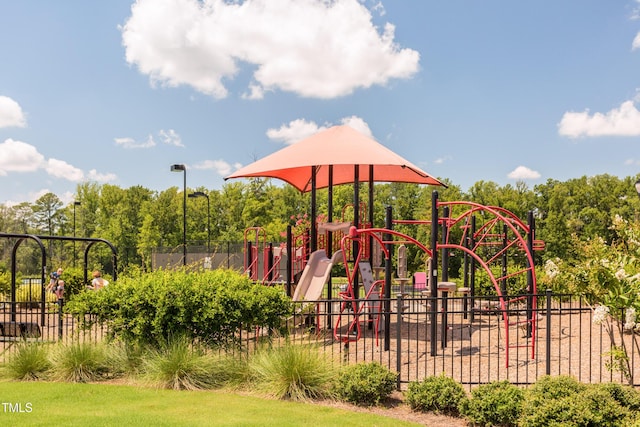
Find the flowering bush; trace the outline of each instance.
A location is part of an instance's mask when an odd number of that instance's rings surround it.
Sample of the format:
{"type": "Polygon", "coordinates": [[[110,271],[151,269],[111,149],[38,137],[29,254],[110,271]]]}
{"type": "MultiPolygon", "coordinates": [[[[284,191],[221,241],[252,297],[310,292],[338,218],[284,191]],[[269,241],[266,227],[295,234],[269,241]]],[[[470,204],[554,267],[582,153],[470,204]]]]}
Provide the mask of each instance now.
{"type": "Polygon", "coordinates": [[[629,378],[630,368],[626,345],[622,337],[624,333],[640,333],[640,325],[637,321],[636,314],[640,309],[640,224],[627,222],[617,215],[613,218],[611,228],[617,237],[611,244],[607,244],[602,238],[595,238],[583,243],[573,236],[579,261],[572,264],[557,259],[546,262],[543,282],[556,291],[576,293],[583,294],[594,307],[593,322],[603,326],[611,341],[611,350],[604,355],[608,357],[607,368],[621,372],[629,378]]]}

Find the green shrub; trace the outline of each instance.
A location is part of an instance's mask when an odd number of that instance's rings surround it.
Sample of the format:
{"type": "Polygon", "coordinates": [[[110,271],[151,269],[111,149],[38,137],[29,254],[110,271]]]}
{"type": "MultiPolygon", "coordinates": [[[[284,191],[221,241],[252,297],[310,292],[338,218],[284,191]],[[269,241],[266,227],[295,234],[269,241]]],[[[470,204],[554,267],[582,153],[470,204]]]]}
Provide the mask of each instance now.
{"type": "Polygon", "coordinates": [[[516,386],[511,384],[507,381],[495,381],[491,383],[482,385],[472,390],[471,397],[463,407],[461,412],[469,421],[475,425],[484,426],[516,426],[521,413],[524,394],[522,390],[516,386]]]}
{"type": "Polygon", "coordinates": [[[7,296],[9,295],[11,288],[11,274],[9,271],[3,270],[0,264],[0,300],[8,299],[7,296]]]}
{"type": "Polygon", "coordinates": [[[593,387],[598,387],[604,390],[623,407],[635,412],[640,412],[640,392],[632,387],[630,386],[624,385],[617,383],[602,383],[600,384],[594,384],[593,387]]]}
{"type": "Polygon", "coordinates": [[[333,380],[335,379],[335,370],[329,359],[314,346],[306,346],[291,344],[287,344],[282,347],[263,349],[250,358],[249,364],[253,378],[257,383],[257,387],[268,394],[280,399],[302,400],[331,397],[333,380]]]}
{"type": "Polygon", "coordinates": [[[528,389],[527,397],[528,401],[535,400],[537,405],[537,403],[545,400],[558,398],[572,394],[579,393],[585,389],[586,385],[579,382],[573,377],[565,375],[553,376],[546,375],[539,378],[533,386],[528,389]]]}
{"type": "Polygon", "coordinates": [[[347,366],[339,374],[336,383],[336,394],[342,399],[348,402],[364,406],[370,406],[377,405],[382,401],[388,398],[395,389],[397,381],[397,373],[392,372],[387,368],[376,362],[371,362],[347,366]]]}
{"type": "Polygon", "coordinates": [[[192,345],[190,340],[184,336],[178,336],[170,339],[158,349],[151,349],[143,358],[143,369],[146,377],[155,385],[161,388],[180,390],[193,390],[210,389],[220,385],[215,375],[215,358],[192,345]]]}
{"type": "Polygon", "coordinates": [[[439,376],[432,376],[427,378],[421,382],[411,382],[406,393],[406,401],[410,405],[411,409],[424,412],[430,411],[455,416],[459,415],[460,409],[467,402],[467,395],[462,385],[458,383],[451,378],[442,374],[439,376]]]}
{"type": "Polygon", "coordinates": [[[562,396],[538,402],[537,406],[528,408],[521,419],[521,427],[542,427],[556,425],[570,427],[593,426],[629,426],[633,421],[632,412],[620,405],[611,395],[607,389],[594,385],[584,386],[580,392],[570,392],[562,396]]]}
{"type": "Polygon", "coordinates": [[[134,277],[122,277],[99,292],[82,292],[67,304],[66,310],[78,318],[84,327],[91,326],[91,322],[97,322],[105,325],[114,338],[159,347],[169,336],[186,336],[212,346],[224,346],[238,343],[238,330],[253,330],[256,326],[279,330],[283,325],[283,319],[292,313],[291,301],[279,289],[252,283],[246,276],[234,271],[221,269],[205,272],[159,271],[134,277]],[[85,314],[96,314],[90,318],[85,314]]]}
{"type": "Polygon", "coordinates": [[[45,379],[52,364],[48,361],[48,347],[42,344],[36,343],[19,343],[16,352],[12,354],[4,365],[2,370],[3,376],[10,378],[10,379],[24,381],[45,379]]]}
{"type": "Polygon", "coordinates": [[[107,358],[107,353],[104,345],[86,342],[81,343],[61,344],[53,348],[49,355],[49,360],[52,366],[52,379],[67,382],[86,382],[99,380],[109,373],[108,369],[109,365],[107,358]]]}
{"type": "MultiPolygon", "coordinates": [[[[585,390],[586,386],[578,381],[573,377],[565,375],[551,376],[547,376],[539,377],[534,385],[526,391],[526,398],[522,410],[525,419],[535,419],[540,408],[546,405],[558,405],[557,401],[561,398],[577,394],[585,390]]],[[[556,408],[548,408],[549,412],[554,412],[556,408]]],[[[526,421],[530,423],[535,421],[526,421]]]]}

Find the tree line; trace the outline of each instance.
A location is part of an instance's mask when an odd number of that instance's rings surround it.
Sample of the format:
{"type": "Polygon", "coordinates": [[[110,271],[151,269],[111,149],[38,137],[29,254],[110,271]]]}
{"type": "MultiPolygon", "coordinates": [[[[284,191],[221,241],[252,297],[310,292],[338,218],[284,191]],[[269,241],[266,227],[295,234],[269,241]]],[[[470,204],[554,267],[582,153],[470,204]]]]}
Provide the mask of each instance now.
{"type": "MultiPolygon", "coordinates": [[[[598,237],[609,243],[616,241],[617,231],[610,225],[616,216],[631,222],[640,222],[640,199],[633,185],[640,176],[620,178],[604,174],[561,181],[550,179],[531,188],[522,182],[501,186],[491,181],[478,181],[465,192],[445,179],[448,188],[396,183],[375,183],[374,188],[374,227],[384,227],[385,206],[391,206],[395,219],[431,219],[431,194],[435,190],[443,201],[463,200],[506,209],[524,219],[531,210],[536,220],[536,238],[547,243],[541,261],[558,258],[569,262],[577,257],[575,239],[586,241],[598,237]]],[[[118,268],[150,268],[152,249],[160,247],[181,247],[183,238],[183,194],[176,186],[157,192],[137,185],[126,189],[114,185],[87,182],[78,185],[72,202],[66,205],[53,193],[45,194],[33,203],[24,202],[13,206],[0,205],[0,232],[11,233],[88,237],[106,239],[118,248],[118,268]]],[[[208,242],[242,242],[245,230],[250,227],[263,227],[269,242],[283,242],[287,225],[293,225],[297,218],[310,212],[310,195],[271,179],[253,179],[227,183],[219,190],[211,190],[201,187],[187,189],[187,193],[202,192],[208,197],[187,197],[186,234],[187,246],[206,246],[208,242]]],[[[353,219],[353,185],[341,185],[333,189],[333,221],[353,219]]],[[[70,265],[77,257],[70,242],[50,244],[51,264],[70,265]]],[[[39,266],[38,252],[27,244],[19,252],[19,264],[39,266]]],[[[6,270],[10,261],[12,242],[5,239],[0,244],[2,248],[0,270],[6,270]]],[[[105,266],[110,263],[111,252],[106,248],[99,248],[93,256],[92,264],[105,266]]],[[[326,217],[328,204],[327,189],[317,191],[317,212],[326,217]]],[[[368,200],[368,184],[360,184],[360,201],[368,200]]],[[[414,232],[407,228],[407,234],[414,232]]]]}

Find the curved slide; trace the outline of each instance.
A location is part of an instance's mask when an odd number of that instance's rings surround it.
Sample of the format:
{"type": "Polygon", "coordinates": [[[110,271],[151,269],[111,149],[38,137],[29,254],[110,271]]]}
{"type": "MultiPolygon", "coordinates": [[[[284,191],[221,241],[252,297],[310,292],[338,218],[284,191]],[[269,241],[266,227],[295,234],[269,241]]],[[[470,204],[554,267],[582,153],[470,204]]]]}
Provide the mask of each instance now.
{"type": "Polygon", "coordinates": [[[293,296],[293,301],[316,301],[320,299],[322,295],[322,291],[329,278],[332,267],[337,260],[343,255],[341,250],[336,251],[331,258],[327,257],[325,250],[317,250],[311,254],[298,283],[293,296]]]}

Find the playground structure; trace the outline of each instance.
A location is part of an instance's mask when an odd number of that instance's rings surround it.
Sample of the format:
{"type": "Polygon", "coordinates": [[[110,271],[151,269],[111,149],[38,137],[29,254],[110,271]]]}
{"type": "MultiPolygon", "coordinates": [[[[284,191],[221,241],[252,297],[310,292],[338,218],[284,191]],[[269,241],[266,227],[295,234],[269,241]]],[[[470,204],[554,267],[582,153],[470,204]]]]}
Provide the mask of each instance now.
{"type": "MultiPolygon", "coordinates": [[[[335,240],[334,230],[340,238],[340,250],[348,283],[338,294],[338,306],[334,322],[327,327],[333,330],[333,338],[347,346],[361,338],[361,324],[366,323],[374,329],[377,345],[379,332],[384,332],[386,351],[389,344],[389,327],[393,284],[400,284],[400,294],[404,295],[409,280],[406,268],[407,249],[413,247],[423,254],[426,282],[420,289],[421,295],[426,296],[428,317],[426,324],[429,329],[431,355],[437,355],[439,331],[442,347],[446,346],[447,334],[447,296],[464,295],[464,319],[474,323],[476,316],[497,311],[501,314],[506,366],[511,348],[527,348],[530,359],[535,359],[537,290],[533,251],[544,249],[544,243],[535,239],[535,223],[531,212],[526,223],[506,209],[463,201],[442,202],[434,190],[432,198],[432,215],[430,220],[392,220],[391,207],[387,208],[386,228],[351,226],[345,234],[345,223],[318,225],[318,230],[325,230],[325,238],[318,238],[318,251],[322,251],[321,259],[336,259],[326,243],[335,240]],[[410,224],[429,227],[430,243],[426,244],[409,235],[393,230],[394,224],[410,224]],[[449,261],[455,256],[462,257],[462,287],[449,280],[449,261]],[[498,297],[489,302],[482,298],[487,287],[498,297]],[[510,332],[514,328],[524,329],[524,337],[513,337],[510,332]],[[393,278],[392,262],[396,252],[398,277],[393,278]],[[384,272],[384,279],[378,276],[384,272]]],[[[296,271],[287,266],[285,283],[290,296],[296,271]]],[[[321,278],[329,286],[327,298],[332,299],[330,275],[324,269],[321,278]]],[[[309,258],[295,261],[305,265],[314,259],[315,252],[311,252],[309,258]]],[[[289,238],[285,253],[295,253],[289,247],[293,247],[289,238]]],[[[300,300],[303,290],[295,289],[300,300]]],[[[308,270],[318,268],[313,261],[308,270]]],[[[314,295],[320,295],[316,284],[314,295]]],[[[309,301],[313,300],[302,295],[302,299],[309,301]]],[[[287,263],[293,267],[293,262],[288,259],[287,263]]]]}

